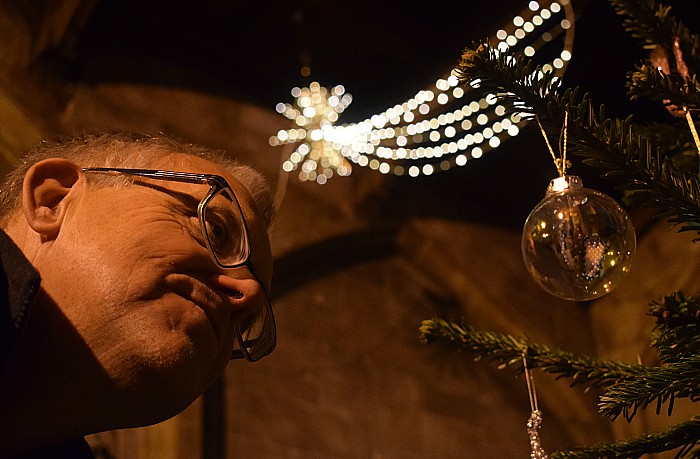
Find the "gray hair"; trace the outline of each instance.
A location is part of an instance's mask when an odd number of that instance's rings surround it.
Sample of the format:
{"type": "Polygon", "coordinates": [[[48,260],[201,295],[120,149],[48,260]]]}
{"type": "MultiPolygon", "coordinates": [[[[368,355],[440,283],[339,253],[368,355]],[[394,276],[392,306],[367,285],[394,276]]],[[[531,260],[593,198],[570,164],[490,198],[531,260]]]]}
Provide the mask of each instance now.
{"type": "MultiPolygon", "coordinates": [[[[252,196],[268,228],[271,227],[275,212],[273,197],[267,182],[260,173],[227,157],[223,151],[209,149],[198,145],[181,142],[171,137],[161,134],[154,136],[126,133],[103,133],[99,134],[87,134],[69,138],[43,142],[31,150],[0,184],[0,227],[5,227],[10,217],[21,208],[23,180],[28,170],[39,161],[50,158],[64,158],[83,167],[108,167],[153,168],[158,159],[166,154],[185,154],[203,158],[223,167],[243,184],[252,196]]],[[[98,186],[126,184],[128,181],[100,173],[98,178],[93,179],[98,186]]]]}

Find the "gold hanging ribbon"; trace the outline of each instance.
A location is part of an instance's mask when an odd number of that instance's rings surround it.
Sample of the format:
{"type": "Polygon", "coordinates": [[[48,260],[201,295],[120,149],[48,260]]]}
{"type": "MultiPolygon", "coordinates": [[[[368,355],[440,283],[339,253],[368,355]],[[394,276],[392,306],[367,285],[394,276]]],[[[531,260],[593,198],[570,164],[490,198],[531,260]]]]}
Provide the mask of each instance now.
{"type": "Polygon", "coordinates": [[[566,169],[570,164],[567,159],[567,142],[568,120],[568,111],[564,111],[564,122],[562,132],[563,141],[560,147],[561,157],[557,158],[548,139],[545,131],[541,123],[538,115],[535,115],[535,117],[553,160],[560,177],[564,177],[566,174],[566,169]]]}
{"type": "Polygon", "coordinates": [[[691,113],[686,107],[685,112],[685,117],[688,124],[694,140],[696,148],[698,150],[698,154],[700,157],[700,139],[693,121],[691,113]]]}

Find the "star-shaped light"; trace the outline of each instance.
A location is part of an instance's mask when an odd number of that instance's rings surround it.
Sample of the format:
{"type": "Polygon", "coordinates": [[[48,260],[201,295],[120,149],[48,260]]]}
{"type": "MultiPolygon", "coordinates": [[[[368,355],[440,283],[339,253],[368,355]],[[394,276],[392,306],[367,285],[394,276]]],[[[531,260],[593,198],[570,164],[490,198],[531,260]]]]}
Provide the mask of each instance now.
{"type": "Polygon", "coordinates": [[[290,143],[298,143],[296,149],[283,164],[283,169],[288,172],[300,169],[299,176],[301,181],[313,180],[322,185],[335,174],[346,177],[351,171],[351,166],[341,152],[342,145],[336,141],[338,130],[333,126],[339,116],[352,101],[352,97],[341,84],[329,89],[321,86],[316,81],[303,88],[296,87],[292,89],[292,94],[295,98],[294,106],[288,103],[278,103],[276,110],[292,121],[296,127],[291,129],[279,131],[275,137],[279,144],[290,143]]]}

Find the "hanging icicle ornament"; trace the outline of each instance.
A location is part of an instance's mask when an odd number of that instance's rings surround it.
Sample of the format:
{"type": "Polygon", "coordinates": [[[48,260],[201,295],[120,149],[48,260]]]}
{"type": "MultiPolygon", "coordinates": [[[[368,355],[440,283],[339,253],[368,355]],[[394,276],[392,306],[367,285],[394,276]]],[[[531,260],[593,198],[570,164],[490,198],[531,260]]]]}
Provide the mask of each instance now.
{"type": "Polygon", "coordinates": [[[548,459],[548,455],[541,445],[540,436],[539,432],[542,424],[542,412],[539,410],[537,397],[534,383],[534,379],[528,368],[526,356],[524,352],[523,357],[523,367],[526,379],[531,409],[531,413],[527,423],[527,431],[529,439],[531,453],[530,454],[531,459],[548,459]]]}
{"type": "Polygon", "coordinates": [[[544,198],[532,211],[525,222],[521,242],[521,248],[525,264],[532,277],[543,289],[553,295],[566,300],[581,301],[591,300],[605,295],[619,285],[630,269],[636,247],[636,238],[634,228],[628,215],[616,201],[601,192],[584,187],[580,177],[566,175],[566,125],[568,117],[564,117],[562,157],[557,159],[540,124],[540,126],[560,176],[550,182],[544,198]]]}

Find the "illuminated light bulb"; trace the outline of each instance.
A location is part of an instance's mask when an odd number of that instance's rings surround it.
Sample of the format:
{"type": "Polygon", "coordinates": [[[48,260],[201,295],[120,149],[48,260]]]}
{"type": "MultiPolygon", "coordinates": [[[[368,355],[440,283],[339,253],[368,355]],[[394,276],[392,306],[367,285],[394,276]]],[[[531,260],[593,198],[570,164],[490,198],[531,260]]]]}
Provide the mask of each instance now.
{"type": "Polygon", "coordinates": [[[626,275],[632,263],[636,248],[636,238],[633,226],[626,212],[610,197],[595,190],[584,188],[579,176],[563,176],[551,181],[544,199],[532,210],[524,225],[521,246],[524,262],[533,279],[545,290],[551,294],[567,300],[586,301],[603,296],[619,285],[626,275]]]}

